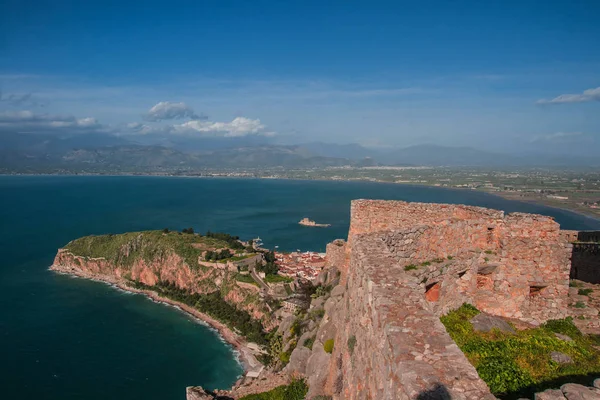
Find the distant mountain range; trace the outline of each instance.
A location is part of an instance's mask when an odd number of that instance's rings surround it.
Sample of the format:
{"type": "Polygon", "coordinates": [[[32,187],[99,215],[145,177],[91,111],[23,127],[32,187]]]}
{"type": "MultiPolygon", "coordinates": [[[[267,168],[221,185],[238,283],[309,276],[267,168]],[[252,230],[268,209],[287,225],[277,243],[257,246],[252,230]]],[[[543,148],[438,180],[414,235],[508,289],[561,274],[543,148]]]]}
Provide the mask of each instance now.
{"type": "Polygon", "coordinates": [[[600,166],[600,158],[554,156],[537,154],[511,155],[489,152],[467,147],[449,147],[433,145],[421,145],[398,149],[378,150],[366,148],[357,144],[335,144],[316,142],[293,145],[281,145],[271,144],[264,138],[197,138],[193,139],[182,137],[167,138],[161,137],[121,137],[98,134],[93,134],[64,137],[39,134],[5,134],[0,139],[0,170],[6,172],[39,172],[51,170],[87,170],[146,172],[205,169],[270,168],[319,168],[335,166],[415,165],[434,166],[600,166]]]}

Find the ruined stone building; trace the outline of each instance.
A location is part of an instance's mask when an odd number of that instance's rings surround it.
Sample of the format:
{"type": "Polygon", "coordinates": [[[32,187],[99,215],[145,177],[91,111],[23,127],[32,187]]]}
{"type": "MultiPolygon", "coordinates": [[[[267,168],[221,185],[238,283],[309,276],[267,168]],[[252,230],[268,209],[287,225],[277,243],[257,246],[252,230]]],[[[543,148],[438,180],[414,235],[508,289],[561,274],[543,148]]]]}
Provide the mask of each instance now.
{"type": "Polygon", "coordinates": [[[456,399],[479,399],[494,398],[471,364],[446,332],[438,317],[468,302],[487,313],[539,324],[549,319],[563,318],[568,315],[567,301],[571,263],[573,233],[561,231],[558,223],[546,216],[505,212],[470,206],[415,203],[396,201],[357,200],[352,202],[350,229],[347,242],[339,240],[327,245],[327,261],[340,271],[344,294],[331,298],[319,336],[320,340],[335,338],[336,347],[329,360],[329,373],[309,376],[310,393],[333,395],[333,399],[414,399],[444,391],[456,399]]]}

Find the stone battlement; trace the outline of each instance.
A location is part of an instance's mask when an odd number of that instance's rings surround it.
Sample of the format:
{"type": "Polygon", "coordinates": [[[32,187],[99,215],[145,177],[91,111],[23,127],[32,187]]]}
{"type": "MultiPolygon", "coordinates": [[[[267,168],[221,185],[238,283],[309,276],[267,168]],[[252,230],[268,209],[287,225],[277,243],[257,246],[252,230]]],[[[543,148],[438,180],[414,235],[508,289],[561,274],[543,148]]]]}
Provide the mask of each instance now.
{"type": "Polygon", "coordinates": [[[327,307],[325,319],[327,326],[337,326],[334,352],[330,360],[326,382],[314,392],[332,395],[334,399],[414,399],[418,398],[493,399],[487,387],[447,333],[438,317],[468,302],[490,314],[519,319],[534,324],[567,316],[571,246],[569,238],[575,237],[561,231],[559,224],[549,217],[519,213],[510,214],[485,208],[459,205],[412,203],[397,201],[357,200],[352,202],[350,229],[347,242],[337,241],[327,246],[327,262],[342,272],[341,281],[345,288],[344,297],[327,307]]]}
{"type": "Polygon", "coordinates": [[[434,290],[436,294],[428,297],[437,313],[443,313],[465,302],[472,303],[482,310],[491,314],[520,319],[536,324],[552,318],[560,318],[565,316],[572,246],[553,218],[540,215],[520,213],[505,214],[501,211],[462,205],[411,203],[399,201],[354,200],[351,207],[351,221],[348,241],[350,246],[358,235],[368,233],[378,233],[398,263],[420,277],[426,290],[434,290]]]}

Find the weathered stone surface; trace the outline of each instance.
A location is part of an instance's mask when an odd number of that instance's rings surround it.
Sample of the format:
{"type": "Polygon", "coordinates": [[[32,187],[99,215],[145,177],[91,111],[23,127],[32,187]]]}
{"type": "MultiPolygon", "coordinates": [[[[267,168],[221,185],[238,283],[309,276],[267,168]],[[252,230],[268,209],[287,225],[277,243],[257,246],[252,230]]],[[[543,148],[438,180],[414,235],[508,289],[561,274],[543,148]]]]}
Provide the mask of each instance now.
{"type": "Polygon", "coordinates": [[[549,389],[545,391],[540,393],[536,393],[534,397],[534,400],[564,400],[566,399],[561,390],[549,389]]]}
{"type": "Polygon", "coordinates": [[[480,313],[471,319],[470,321],[475,331],[489,332],[493,329],[497,329],[503,332],[511,333],[515,333],[515,329],[503,319],[497,317],[482,313],[480,313]]]}
{"type": "Polygon", "coordinates": [[[431,389],[446,391],[451,399],[480,400],[491,396],[486,385],[478,376],[475,370],[446,332],[438,317],[431,309],[424,295],[424,289],[419,280],[405,273],[379,234],[356,236],[351,244],[346,294],[333,309],[329,309],[324,319],[338,327],[334,349],[329,368],[329,383],[325,386],[336,399],[363,399],[368,398],[391,399],[416,399],[439,394],[431,389]]]}
{"type": "Polygon", "coordinates": [[[325,352],[322,347],[315,345],[312,353],[307,362],[306,369],[306,374],[308,377],[307,383],[309,386],[309,391],[306,398],[310,399],[314,396],[324,394],[325,390],[325,382],[327,381],[329,374],[329,362],[331,358],[331,355],[325,352]]]}
{"type": "Polygon", "coordinates": [[[572,342],[573,340],[573,339],[566,335],[558,333],[554,333],[554,335],[559,339],[568,342],[572,342]]]}
{"type": "Polygon", "coordinates": [[[600,378],[593,380],[593,386],[598,389],[600,389],[600,378]]]}
{"type": "Polygon", "coordinates": [[[572,358],[568,355],[564,353],[556,351],[554,351],[550,353],[550,355],[551,359],[555,362],[559,363],[560,364],[566,364],[571,363],[573,362],[572,358]]]}
{"type": "Polygon", "coordinates": [[[277,330],[277,333],[283,336],[289,333],[291,327],[296,317],[292,316],[288,316],[282,320],[277,330]]]}
{"type": "Polygon", "coordinates": [[[600,400],[600,394],[592,389],[582,385],[578,384],[566,384],[561,386],[561,390],[566,398],[569,400],[600,400]]]}
{"type": "Polygon", "coordinates": [[[339,286],[334,287],[331,292],[331,297],[340,297],[344,295],[345,289],[343,286],[337,285],[339,286]]]}
{"type": "MultiPolygon", "coordinates": [[[[472,322],[486,332],[495,327],[504,331],[515,332],[507,322],[497,317],[510,318],[534,326],[547,320],[566,317],[571,246],[567,237],[553,219],[545,216],[516,213],[506,215],[501,211],[458,205],[412,203],[389,201],[356,200],[352,202],[350,231],[347,242],[327,245],[328,259],[341,272],[340,287],[325,305],[325,314],[315,346],[335,327],[335,347],[328,366],[327,378],[317,392],[332,395],[334,400],[376,398],[410,400],[429,397],[475,400],[493,397],[472,366],[447,334],[438,317],[466,303],[472,304],[484,312],[472,322]]],[[[308,361],[316,360],[318,348],[308,361]]]]}
{"type": "Polygon", "coordinates": [[[357,200],[352,202],[350,231],[347,245],[349,259],[354,238],[364,233],[379,233],[395,260],[403,267],[412,264],[418,268],[410,273],[427,287],[439,283],[435,293],[430,295],[430,306],[437,315],[442,315],[466,302],[470,303],[489,314],[518,319],[535,324],[568,316],[567,297],[572,246],[568,238],[552,218],[539,215],[516,213],[506,215],[500,211],[461,205],[410,203],[397,201],[357,200]]]}
{"type": "Polygon", "coordinates": [[[293,374],[300,374],[304,375],[306,372],[306,368],[308,360],[312,353],[312,351],[300,344],[294,349],[291,355],[290,360],[286,368],[286,372],[293,374]]]}

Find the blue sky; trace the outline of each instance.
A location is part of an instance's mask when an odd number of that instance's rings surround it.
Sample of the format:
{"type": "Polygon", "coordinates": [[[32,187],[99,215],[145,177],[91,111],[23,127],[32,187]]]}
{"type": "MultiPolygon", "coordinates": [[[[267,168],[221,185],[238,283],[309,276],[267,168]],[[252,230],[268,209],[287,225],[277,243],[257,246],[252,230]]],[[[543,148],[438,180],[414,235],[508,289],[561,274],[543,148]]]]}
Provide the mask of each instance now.
{"type": "Polygon", "coordinates": [[[421,1],[417,2],[287,1],[51,1],[2,0],[0,6],[0,130],[72,134],[96,131],[108,134],[226,136],[264,135],[280,143],[320,141],[387,147],[431,143],[516,151],[540,148],[551,152],[600,149],[600,5],[599,1],[421,1]]]}

